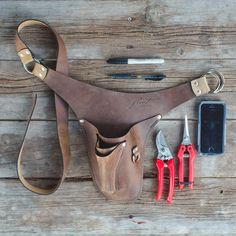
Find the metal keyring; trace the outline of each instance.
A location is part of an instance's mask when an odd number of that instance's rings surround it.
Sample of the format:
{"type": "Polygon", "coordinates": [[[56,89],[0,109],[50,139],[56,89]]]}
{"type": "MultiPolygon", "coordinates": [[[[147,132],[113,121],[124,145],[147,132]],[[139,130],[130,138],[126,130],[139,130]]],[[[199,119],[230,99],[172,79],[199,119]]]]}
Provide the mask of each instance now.
{"type": "Polygon", "coordinates": [[[213,93],[217,93],[220,92],[223,88],[225,84],[225,79],[222,73],[214,69],[212,69],[208,71],[205,76],[206,76],[206,78],[207,80],[210,75],[211,77],[212,79],[212,77],[218,81],[216,88],[213,90],[209,92],[213,93]]]}

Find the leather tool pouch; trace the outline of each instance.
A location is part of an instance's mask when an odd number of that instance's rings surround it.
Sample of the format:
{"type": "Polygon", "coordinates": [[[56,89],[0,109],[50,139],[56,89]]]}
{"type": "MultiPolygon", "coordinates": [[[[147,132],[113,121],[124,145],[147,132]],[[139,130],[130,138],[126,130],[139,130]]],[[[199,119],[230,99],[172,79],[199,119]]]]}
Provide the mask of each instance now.
{"type": "Polygon", "coordinates": [[[156,117],[143,121],[131,127],[125,135],[115,138],[104,137],[93,124],[85,120],[79,120],[83,125],[87,142],[88,155],[92,174],[94,181],[99,190],[109,199],[125,201],[136,199],[141,191],[143,176],[143,167],[144,145],[146,136],[151,125],[157,121],[156,117]]]}
{"type": "MultiPolygon", "coordinates": [[[[84,128],[87,140],[87,147],[92,176],[98,188],[108,199],[125,201],[132,200],[138,197],[141,191],[143,175],[143,163],[145,139],[151,126],[159,120],[172,109],[194,97],[206,94],[211,91],[208,85],[207,78],[210,76],[217,79],[219,74],[209,73],[191,81],[174,87],[153,92],[133,93],[118,92],[97,87],[72,78],[68,76],[68,62],[66,54],[66,49],[62,38],[52,29],[46,23],[35,20],[28,20],[21,23],[18,27],[16,38],[16,49],[20,59],[26,71],[45,82],[46,85],[54,91],[56,108],[57,126],[63,162],[63,170],[60,181],[53,187],[49,189],[38,188],[30,184],[24,177],[21,170],[22,164],[22,151],[24,147],[24,141],[18,158],[18,174],[20,179],[24,186],[35,193],[44,194],[49,194],[55,191],[63,181],[65,177],[69,166],[70,158],[68,121],[68,106],[72,109],[80,122],[84,128]],[[39,25],[51,29],[56,39],[58,48],[56,69],[52,69],[36,60],[31,52],[18,33],[24,28],[33,25],[39,25]]],[[[217,88],[212,92],[219,92],[223,87],[223,82],[223,77],[219,82],[217,88]]]]}

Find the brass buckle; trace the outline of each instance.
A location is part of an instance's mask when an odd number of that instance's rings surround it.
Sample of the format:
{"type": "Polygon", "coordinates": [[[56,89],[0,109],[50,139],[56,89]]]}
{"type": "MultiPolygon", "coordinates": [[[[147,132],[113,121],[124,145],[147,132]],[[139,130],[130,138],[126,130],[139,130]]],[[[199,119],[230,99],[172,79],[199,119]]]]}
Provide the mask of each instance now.
{"type": "Polygon", "coordinates": [[[19,56],[24,68],[27,73],[32,74],[33,74],[33,70],[35,66],[36,63],[42,65],[39,59],[36,59],[33,55],[33,54],[30,50],[29,48],[26,48],[22,49],[22,50],[18,52],[18,56],[19,56]]]}
{"type": "Polygon", "coordinates": [[[41,64],[40,60],[35,58],[36,57],[32,57],[33,59],[33,61],[31,62],[29,62],[25,64],[23,64],[23,66],[26,72],[30,73],[28,74],[33,74],[33,71],[32,73],[35,63],[41,64]]]}

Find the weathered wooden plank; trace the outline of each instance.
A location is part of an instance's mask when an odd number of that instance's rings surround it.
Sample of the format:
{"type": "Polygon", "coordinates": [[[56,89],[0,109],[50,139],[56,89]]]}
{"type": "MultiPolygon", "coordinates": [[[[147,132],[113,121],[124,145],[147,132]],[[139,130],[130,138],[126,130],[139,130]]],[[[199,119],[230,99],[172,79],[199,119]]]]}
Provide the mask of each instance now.
{"type": "Polygon", "coordinates": [[[176,190],[174,198],[173,204],[168,206],[164,203],[165,192],[161,201],[157,205],[154,201],[154,196],[156,192],[156,179],[145,179],[142,193],[139,199],[131,203],[126,204],[108,201],[96,190],[91,181],[73,182],[65,182],[57,192],[49,196],[42,196],[36,195],[24,189],[18,181],[1,179],[0,182],[0,220],[0,233],[9,235],[17,231],[17,235],[32,235],[32,232],[39,235],[98,235],[102,234],[115,235],[203,235],[232,235],[236,234],[236,228],[235,224],[236,216],[236,183],[235,178],[218,178],[214,179],[210,178],[196,179],[195,189],[192,191],[187,190],[181,191],[176,190]]]}
{"type": "MultiPolygon", "coordinates": [[[[131,67],[123,66],[112,67],[105,65],[104,61],[82,61],[78,62],[74,61],[70,61],[70,66],[71,76],[76,79],[80,79],[98,86],[105,88],[121,91],[137,92],[142,91],[152,91],[162,89],[173,86],[199,76],[210,68],[216,68],[221,70],[224,74],[226,78],[226,84],[222,93],[215,95],[200,97],[182,105],[170,113],[166,118],[181,118],[185,112],[189,114],[190,118],[196,119],[197,104],[203,99],[216,99],[225,100],[229,108],[228,119],[234,119],[236,111],[235,102],[235,88],[234,84],[235,80],[234,60],[218,61],[203,60],[203,61],[190,60],[187,67],[183,68],[185,60],[170,60],[158,70],[158,73],[162,72],[167,75],[167,79],[162,81],[154,82],[147,81],[113,80],[105,75],[115,72],[124,72],[148,73],[157,71],[154,67],[150,66],[131,67]]],[[[32,95],[24,92],[39,91],[47,91],[38,94],[38,100],[36,109],[34,115],[34,119],[55,119],[53,95],[48,92],[48,88],[40,81],[36,78],[32,78],[26,74],[19,62],[8,61],[1,61],[0,66],[2,70],[0,73],[0,104],[1,108],[0,119],[15,120],[19,119],[23,120],[27,119],[29,113],[32,105],[32,95]]],[[[71,113],[70,118],[75,118],[71,113]]]]}
{"type": "Polygon", "coordinates": [[[203,1],[203,0],[196,2],[192,0],[188,1],[184,0],[176,1],[160,1],[150,0],[146,1],[138,0],[108,0],[94,0],[87,2],[80,0],[74,2],[73,0],[59,1],[53,1],[49,2],[45,0],[27,4],[27,1],[1,1],[1,6],[5,8],[1,13],[5,20],[4,23],[13,24],[18,20],[23,20],[26,18],[43,18],[47,15],[47,19],[59,26],[63,27],[58,19],[63,16],[67,16],[63,20],[64,25],[76,25],[76,23],[90,23],[91,27],[97,24],[108,24],[110,19],[111,23],[120,20],[119,25],[121,28],[123,22],[121,18],[124,17],[127,21],[127,17],[133,15],[137,16],[133,20],[152,22],[155,26],[164,25],[186,25],[186,24],[194,26],[234,26],[233,22],[236,20],[234,10],[236,6],[235,2],[231,1],[226,3],[223,1],[217,1],[211,0],[207,2],[203,1]],[[48,9],[55,9],[48,14],[48,9]],[[17,20],[15,14],[17,8],[17,20]],[[225,15],[221,13],[225,11],[225,15]]]}
{"type": "MultiPolygon", "coordinates": [[[[154,235],[236,235],[235,218],[235,200],[236,196],[235,173],[235,132],[236,125],[235,116],[236,112],[235,103],[235,39],[236,3],[232,1],[203,1],[185,0],[173,1],[137,0],[45,1],[0,1],[0,69],[0,151],[0,234],[13,235],[30,235],[34,233],[40,235],[105,235],[154,235]],[[190,119],[190,131],[194,143],[196,143],[196,132],[197,104],[203,99],[217,99],[226,100],[228,107],[227,138],[226,154],[222,157],[197,157],[195,164],[195,190],[176,191],[173,205],[166,206],[163,198],[159,205],[154,203],[154,197],[156,190],[156,170],[153,162],[156,155],[154,143],[154,130],[150,134],[146,143],[144,191],[138,200],[129,204],[116,203],[105,200],[92,183],[82,131],[76,121],[70,121],[72,160],[67,180],[56,193],[50,196],[38,196],[24,189],[16,179],[16,159],[24,132],[27,117],[31,108],[31,91],[39,91],[39,97],[27,141],[23,168],[25,175],[34,178],[55,178],[60,170],[60,162],[52,95],[44,84],[38,80],[27,75],[22,69],[15,52],[14,36],[17,24],[24,19],[33,17],[45,20],[55,27],[65,40],[69,58],[74,60],[70,60],[70,75],[76,79],[80,79],[101,87],[122,91],[151,91],[173,86],[197,76],[211,68],[218,68],[226,75],[226,86],[224,92],[216,96],[207,96],[193,100],[172,111],[158,126],[163,129],[174,154],[181,139],[182,123],[179,119],[187,112],[190,119]],[[113,56],[163,56],[167,62],[161,67],[147,66],[107,66],[104,59],[113,56]],[[113,72],[128,72],[145,73],[164,72],[168,78],[164,81],[158,83],[142,81],[116,81],[108,79],[106,75],[113,72]],[[101,60],[85,60],[75,61],[79,59],[103,59],[101,60]]],[[[25,34],[37,57],[55,58],[54,42],[49,33],[36,30],[28,30],[25,34]]],[[[70,119],[75,119],[74,115],[70,112],[70,119]]],[[[164,198],[168,194],[165,189],[164,198]]]]}
{"type": "MultiPolygon", "coordinates": [[[[222,100],[226,102],[228,111],[227,116],[228,119],[235,119],[236,115],[235,97],[235,93],[221,93],[217,95],[211,95],[193,99],[177,107],[167,114],[163,119],[182,119],[186,113],[190,117],[188,118],[196,120],[198,112],[198,107],[201,101],[206,100],[222,100]]],[[[25,93],[27,94],[8,94],[0,95],[0,105],[1,109],[0,116],[0,120],[27,120],[29,115],[32,108],[32,100],[33,94],[25,93]]],[[[55,120],[54,98],[52,94],[47,92],[38,93],[37,104],[33,116],[33,120],[55,120]]],[[[74,120],[77,119],[73,112],[70,109],[69,116],[70,120],[74,120]]]]}
{"type": "Polygon", "coordinates": [[[208,26],[222,26],[220,27],[234,26],[234,22],[236,18],[234,10],[236,6],[234,1],[227,2],[210,0],[207,2],[201,0],[197,2],[193,0],[167,1],[158,1],[152,0],[145,1],[139,0],[98,0],[100,1],[94,0],[86,2],[81,0],[75,1],[71,0],[57,1],[46,1],[46,0],[28,3],[27,1],[1,1],[1,7],[4,7],[4,11],[0,11],[5,20],[4,22],[11,26],[15,24],[16,20],[23,20],[26,18],[45,18],[47,15],[47,19],[62,28],[64,25],[73,26],[79,23],[84,24],[90,23],[88,27],[93,27],[94,25],[114,23],[115,21],[119,21],[119,26],[123,28],[123,19],[127,20],[127,16],[135,16],[134,20],[142,22],[151,22],[154,26],[175,25],[208,26]],[[47,14],[49,9],[54,9],[54,11],[50,11],[50,14],[47,14]],[[63,20],[63,26],[61,23],[58,19],[63,20]],[[66,18],[61,18],[62,16],[66,16],[66,18]],[[16,16],[16,9],[17,11],[17,19],[16,16]]]}
{"type": "MultiPolygon", "coordinates": [[[[211,32],[206,32],[207,30],[202,30],[201,27],[196,29],[191,27],[186,29],[181,26],[176,31],[176,27],[169,29],[163,29],[162,31],[155,33],[152,28],[146,33],[141,32],[131,33],[124,32],[124,33],[109,34],[105,35],[105,33],[83,33],[77,32],[77,28],[73,31],[72,29],[64,34],[60,32],[65,41],[68,53],[68,57],[71,59],[101,59],[118,56],[131,57],[152,57],[159,56],[168,59],[218,59],[223,58],[228,59],[235,58],[235,35],[232,31],[235,29],[231,28],[221,32],[222,28],[214,28],[211,32]],[[164,33],[170,31],[170,33],[164,33]]],[[[25,35],[35,54],[41,58],[55,58],[55,48],[52,39],[46,40],[49,36],[40,30],[40,34],[44,34],[43,40],[40,40],[39,33],[30,32],[25,35]]],[[[14,40],[8,40],[12,38],[15,31],[12,31],[6,42],[3,37],[3,40],[0,49],[7,52],[0,59],[16,60],[17,58],[14,45],[14,40]]],[[[106,28],[98,31],[106,32],[106,28]]],[[[8,35],[5,31],[3,34],[8,35]]]]}
{"type": "MultiPolygon", "coordinates": [[[[141,91],[151,91],[174,86],[200,76],[212,68],[220,70],[224,75],[226,79],[226,84],[223,92],[236,92],[235,79],[236,75],[234,67],[235,65],[235,60],[167,60],[166,63],[160,66],[140,65],[136,66],[132,65],[119,65],[115,66],[109,65],[103,60],[81,60],[77,61],[73,60],[69,62],[69,71],[72,78],[88,82],[97,86],[122,91],[138,92],[141,91]],[[138,80],[112,80],[108,75],[112,73],[130,73],[143,74],[164,73],[168,78],[158,82],[138,80]]],[[[22,64],[18,61],[0,61],[0,93],[20,93],[36,91],[48,91],[47,86],[37,78],[31,76],[24,71],[22,64]]],[[[48,65],[47,61],[45,64],[48,65]]],[[[51,62],[49,66],[53,63],[51,62]]]]}
{"type": "MultiPolygon", "coordinates": [[[[181,119],[186,112],[192,120],[197,118],[197,107],[201,100],[211,99],[222,100],[226,101],[229,111],[227,115],[229,119],[235,119],[236,115],[235,96],[235,77],[236,75],[234,67],[235,60],[227,60],[223,61],[219,60],[214,61],[208,60],[188,60],[188,65],[184,66],[187,60],[168,60],[160,69],[152,66],[140,66],[136,67],[132,66],[107,66],[103,60],[80,60],[79,62],[75,61],[70,61],[70,73],[73,78],[78,79],[105,88],[121,91],[137,92],[142,91],[153,91],[177,85],[199,76],[210,68],[215,68],[220,70],[225,76],[226,80],[226,84],[222,93],[215,95],[205,96],[194,99],[180,106],[168,114],[165,118],[170,119],[181,119]],[[135,80],[112,80],[106,75],[115,72],[122,72],[151,73],[160,72],[166,74],[167,78],[166,80],[155,82],[135,80]]],[[[24,92],[39,91],[44,91],[38,93],[38,100],[33,119],[55,119],[53,96],[45,85],[36,78],[29,77],[19,62],[9,61],[0,61],[0,66],[2,69],[0,72],[0,105],[1,109],[0,116],[0,120],[25,120],[30,112],[32,105],[32,95],[24,92]]],[[[70,112],[70,118],[74,120],[75,116],[70,112]]]]}
{"type": "MultiPolygon", "coordinates": [[[[43,176],[46,177],[56,177],[60,175],[61,157],[56,130],[56,124],[54,121],[40,122],[34,121],[29,129],[27,140],[24,153],[23,153],[25,160],[23,163],[23,171],[26,170],[28,176],[39,177],[43,176]]],[[[0,148],[1,152],[0,155],[2,170],[0,176],[3,177],[16,177],[16,166],[17,158],[24,133],[26,124],[26,122],[0,122],[0,141],[0,148]]],[[[76,176],[81,175],[85,177],[90,176],[90,175],[84,141],[81,129],[78,129],[78,122],[70,122],[70,129],[71,147],[70,145],[72,156],[71,165],[72,169],[70,172],[69,176],[76,176]]]]}
{"type": "MultiPolygon", "coordinates": [[[[1,53],[0,59],[16,59],[14,43],[14,37],[16,26],[21,20],[33,17],[47,21],[58,30],[65,40],[67,45],[69,58],[78,59],[101,59],[113,56],[162,56],[167,59],[174,58],[180,59],[201,58],[235,58],[235,24],[234,26],[236,4],[232,1],[226,5],[224,1],[217,1],[217,3],[213,0],[206,2],[202,0],[196,3],[194,0],[188,1],[174,1],[170,2],[160,1],[158,3],[154,0],[150,1],[101,1],[81,1],[63,1],[57,2],[37,1],[27,5],[27,1],[1,1],[0,6],[5,11],[1,11],[2,25],[0,36],[1,43],[0,47],[1,53]],[[54,9],[49,15],[48,9],[54,9]],[[98,7],[100,3],[104,7],[98,7]],[[131,17],[131,22],[127,19],[131,17]]],[[[38,49],[36,52],[48,57],[52,55],[52,42],[46,46],[46,49],[38,49]]],[[[35,35],[30,32],[29,36],[34,43],[36,37],[40,39],[45,43],[45,38],[40,30],[40,34],[35,35]]]]}
{"type": "MultiPolygon", "coordinates": [[[[60,152],[57,139],[55,121],[33,121],[27,136],[26,149],[23,154],[24,157],[23,168],[25,175],[31,177],[57,177],[60,172],[60,152]]],[[[236,150],[235,139],[236,121],[227,121],[227,143],[224,156],[220,157],[197,157],[195,161],[195,176],[202,177],[236,177],[235,169],[236,161],[234,157],[236,150]]],[[[25,122],[0,121],[0,177],[16,178],[16,160],[22,140],[23,134],[25,127],[25,122]]],[[[158,129],[162,129],[174,155],[178,146],[182,139],[183,122],[172,120],[174,121],[162,120],[158,125],[148,136],[145,150],[144,173],[146,177],[152,177],[156,176],[156,171],[154,162],[157,152],[154,142],[156,133],[158,129]]],[[[83,135],[82,130],[79,126],[77,121],[71,121],[70,126],[71,149],[72,155],[68,177],[87,178],[91,177],[90,172],[85,144],[85,140],[83,135]]],[[[196,121],[190,121],[190,132],[193,143],[196,144],[197,126],[196,121]]]]}

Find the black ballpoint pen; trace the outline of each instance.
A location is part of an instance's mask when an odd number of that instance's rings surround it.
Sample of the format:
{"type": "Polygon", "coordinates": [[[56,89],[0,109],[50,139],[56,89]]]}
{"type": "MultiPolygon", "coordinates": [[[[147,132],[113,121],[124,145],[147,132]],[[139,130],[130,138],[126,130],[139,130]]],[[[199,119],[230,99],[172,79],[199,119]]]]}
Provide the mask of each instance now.
{"type": "Polygon", "coordinates": [[[147,80],[158,81],[162,80],[166,78],[166,76],[162,74],[150,75],[138,75],[127,73],[122,73],[118,74],[112,74],[108,75],[111,76],[113,80],[114,79],[140,79],[147,80]]]}

